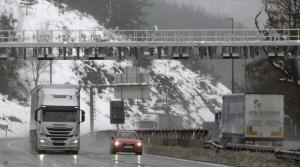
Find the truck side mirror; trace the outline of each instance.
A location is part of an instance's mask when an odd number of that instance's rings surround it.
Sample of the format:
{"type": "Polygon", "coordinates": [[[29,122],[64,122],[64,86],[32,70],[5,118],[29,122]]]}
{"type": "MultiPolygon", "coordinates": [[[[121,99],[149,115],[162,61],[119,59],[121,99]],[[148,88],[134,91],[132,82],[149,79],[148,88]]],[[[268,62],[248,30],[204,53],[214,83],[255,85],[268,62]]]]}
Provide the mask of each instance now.
{"type": "Polygon", "coordinates": [[[85,120],[85,111],[83,110],[81,110],[81,122],[84,122],[85,120]]]}

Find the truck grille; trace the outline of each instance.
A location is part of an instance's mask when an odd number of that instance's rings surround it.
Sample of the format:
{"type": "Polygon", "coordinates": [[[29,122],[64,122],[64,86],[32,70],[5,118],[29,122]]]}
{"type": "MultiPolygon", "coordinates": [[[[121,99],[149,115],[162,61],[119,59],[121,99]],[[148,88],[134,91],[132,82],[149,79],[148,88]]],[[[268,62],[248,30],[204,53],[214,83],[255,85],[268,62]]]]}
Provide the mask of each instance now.
{"type": "Polygon", "coordinates": [[[47,128],[47,129],[49,133],[49,134],[54,135],[69,135],[71,133],[72,129],[73,128],[47,128]]]}
{"type": "Polygon", "coordinates": [[[65,141],[69,138],[61,137],[62,138],[56,137],[51,137],[50,136],[51,140],[55,142],[56,141],[61,141],[59,142],[65,141]]]}
{"type": "Polygon", "coordinates": [[[65,143],[53,143],[54,146],[65,146],[65,143]]]}

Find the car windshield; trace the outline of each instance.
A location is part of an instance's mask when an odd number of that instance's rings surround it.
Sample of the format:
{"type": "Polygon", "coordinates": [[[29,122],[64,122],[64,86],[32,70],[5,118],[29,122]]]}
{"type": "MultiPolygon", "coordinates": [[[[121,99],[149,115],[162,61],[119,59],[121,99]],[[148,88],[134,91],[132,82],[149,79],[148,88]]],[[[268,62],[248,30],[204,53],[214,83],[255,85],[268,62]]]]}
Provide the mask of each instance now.
{"type": "Polygon", "coordinates": [[[74,110],[64,110],[60,111],[54,110],[49,110],[47,109],[42,111],[42,120],[45,122],[76,122],[78,117],[78,115],[76,111],[74,110]]]}
{"type": "Polygon", "coordinates": [[[131,138],[129,139],[137,138],[137,137],[136,133],[132,132],[119,132],[117,133],[116,134],[116,138],[131,138]]]}

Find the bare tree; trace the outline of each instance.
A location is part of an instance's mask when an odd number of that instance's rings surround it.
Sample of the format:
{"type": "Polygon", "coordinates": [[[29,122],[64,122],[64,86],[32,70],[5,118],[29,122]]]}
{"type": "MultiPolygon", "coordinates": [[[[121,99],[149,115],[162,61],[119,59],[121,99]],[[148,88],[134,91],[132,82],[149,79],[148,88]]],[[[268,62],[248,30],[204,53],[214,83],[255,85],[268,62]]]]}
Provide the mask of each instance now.
{"type": "MultiPolygon", "coordinates": [[[[258,18],[262,13],[263,9],[267,16],[267,21],[264,26],[265,29],[277,29],[277,33],[283,35],[282,29],[290,29],[288,33],[289,33],[290,38],[294,38],[300,35],[298,30],[293,30],[300,27],[300,0],[263,0],[263,4],[264,6],[255,17],[255,24],[260,33],[267,37],[270,32],[262,30],[259,26],[258,18]]],[[[285,68],[288,66],[284,60],[284,58],[277,58],[275,59],[269,59],[269,61],[272,65],[277,71],[282,73],[285,77],[280,79],[280,81],[285,82],[297,82],[297,80],[294,76],[296,75],[291,73],[285,68]]],[[[297,51],[297,47],[291,47],[287,48],[289,52],[295,55],[297,51]]],[[[267,53],[266,48],[263,48],[266,55],[267,53]]]]}
{"type": "Polygon", "coordinates": [[[42,76],[42,74],[46,72],[46,70],[50,65],[51,64],[47,61],[33,60],[31,62],[31,66],[33,78],[34,84],[35,82],[35,87],[37,86],[41,76],[42,76]]]}
{"type": "Polygon", "coordinates": [[[280,29],[289,28],[299,28],[300,24],[300,1],[298,0],[263,0],[264,8],[268,18],[266,26],[268,28],[276,28],[280,29]]]}

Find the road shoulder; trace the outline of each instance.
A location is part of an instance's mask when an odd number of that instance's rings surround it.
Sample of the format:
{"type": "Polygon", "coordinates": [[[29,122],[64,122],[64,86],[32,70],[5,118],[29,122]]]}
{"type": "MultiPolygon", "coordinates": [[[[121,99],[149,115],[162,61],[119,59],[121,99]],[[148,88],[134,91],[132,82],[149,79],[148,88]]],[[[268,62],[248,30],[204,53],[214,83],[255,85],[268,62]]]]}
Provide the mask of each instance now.
{"type": "Polygon", "coordinates": [[[271,153],[250,152],[246,151],[239,151],[239,152],[224,150],[219,150],[219,151],[211,149],[195,148],[179,147],[161,146],[145,145],[144,150],[146,154],[162,156],[171,157],[190,160],[205,162],[216,164],[221,164],[231,166],[255,167],[267,166],[278,167],[286,166],[291,167],[300,167],[300,162],[289,160],[278,159],[271,153]]]}

